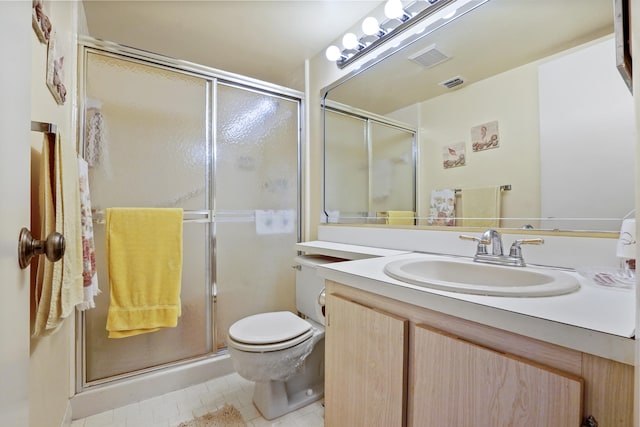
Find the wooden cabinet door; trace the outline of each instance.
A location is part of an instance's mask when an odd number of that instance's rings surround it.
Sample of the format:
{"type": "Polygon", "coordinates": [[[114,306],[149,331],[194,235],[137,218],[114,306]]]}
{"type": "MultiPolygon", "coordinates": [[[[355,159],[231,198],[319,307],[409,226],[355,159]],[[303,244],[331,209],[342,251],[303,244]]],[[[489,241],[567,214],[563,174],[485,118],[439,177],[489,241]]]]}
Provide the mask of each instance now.
{"type": "Polygon", "coordinates": [[[325,425],[331,427],[349,426],[384,427],[404,426],[406,419],[406,389],[408,321],[387,313],[361,305],[330,293],[327,297],[326,306],[327,314],[325,344],[325,425]]]}
{"type": "Polygon", "coordinates": [[[412,347],[411,384],[413,391],[409,397],[409,426],[445,426],[468,427],[486,426],[497,427],[528,426],[562,427],[579,426],[581,422],[583,383],[581,378],[461,340],[456,337],[422,325],[416,325],[413,336],[414,343],[412,347]]]}

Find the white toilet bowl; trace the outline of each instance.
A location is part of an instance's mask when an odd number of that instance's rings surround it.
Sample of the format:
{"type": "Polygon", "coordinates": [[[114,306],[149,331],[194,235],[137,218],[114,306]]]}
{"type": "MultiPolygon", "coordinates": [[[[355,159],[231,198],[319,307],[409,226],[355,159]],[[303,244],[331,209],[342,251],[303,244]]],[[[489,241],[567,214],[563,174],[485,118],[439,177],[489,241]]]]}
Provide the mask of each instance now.
{"type": "Polygon", "coordinates": [[[303,318],[288,311],[262,313],[246,317],[235,322],[229,329],[227,339],[228,350],[235,369],[244,378],[255,382],[253,402],[264,418],[271,420],[322,398],[324,394],[324,319],[323,308],[319,301],[320,294],[324,289],[324,281],[316,275],[315,268],[318,264],[337,261],[335,258],[312,256],[295,258],[301,267],[296,276],[297,308],[307,318],[303,318]]]}
{"type": "Polygon", "coordinates": [[[266,419],[270,420],[302,407],[323,397],[324,359],[324,327],[318,324],[314,324],[302,319],[290,312],[276,312],[259,314],[239,320],[230,328],[227,342],[234,369],[244,378],[255,382],[253,401],[257,408],[266,419]],[[292,337],[289,329],[283,330],[283,335],[271,335],[271,338],[253,336],[257,339],[250,343],[238,328],[272,325],[274,316],[290,322],[294,317],[300,329],[306,324],[306,330],[292,337]]]}

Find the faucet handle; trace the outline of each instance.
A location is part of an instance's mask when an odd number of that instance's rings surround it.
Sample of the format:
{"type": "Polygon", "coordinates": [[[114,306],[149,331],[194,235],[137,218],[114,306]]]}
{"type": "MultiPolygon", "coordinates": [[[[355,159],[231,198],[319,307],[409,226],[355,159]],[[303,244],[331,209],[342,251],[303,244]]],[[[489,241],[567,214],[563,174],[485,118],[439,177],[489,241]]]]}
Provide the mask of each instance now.
{"type": "Polygon", "coordinates": [[[531,238],[529,239],[519,239],[515,240],[510,249],[510,255],[508,256],[522,258],[521,247],[522,244],[529,244],[540,245],[544,243],[544,240],[541,238],[531,238]]]}
{"type": "Polygon", "coordinates": [[[469,240],[478,242],[480,244],[484,244],[486,245],[491,243],[491,241],[486,239],[480,238],[475,236],[465,235],[459,235],[459,238],[463,240],[469,240]]]}
{"type": "Polygon", "coordinates": [[[478,243],[476,254],[487,254],[487,245],[491,244],[491,241],[486,239],[468,235],[459,235],[459,238],[463,240],[469,240],[474,241],[478,243]]]}

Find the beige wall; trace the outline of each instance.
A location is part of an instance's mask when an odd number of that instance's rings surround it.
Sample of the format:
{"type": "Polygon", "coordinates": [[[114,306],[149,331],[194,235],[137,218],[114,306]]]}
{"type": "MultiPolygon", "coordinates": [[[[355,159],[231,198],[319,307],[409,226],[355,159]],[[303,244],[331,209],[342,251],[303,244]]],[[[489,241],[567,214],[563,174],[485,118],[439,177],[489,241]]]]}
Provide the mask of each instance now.
{"type": "MultiPolygon", "coordinates": [[[[73,391],[72,374],[74,367],[74,320],[72,315],[63,324],[60,330],[53,335],[42,338],[32,338],[30,345],[29,415],[31,427],[48,427],[62,425],[67,410],[69,398],[73,391]]],[[[58,37],[58,47],[65,50],[64,70],[67,99],[65,104],[61,106],[56,103],[45,83],[47,52],[47,45],[40,43],[34,31],[32,37],[31,120],[54,123],[63,139],[63,143],[75,150],[76,140],[74,109],[76,80],[76,33],[78,13],[84,15],[78,3],[70,1],[49,2],[49,16],[58,37]]],[[[31,138],[32,202],[31,228],[35,236],[39,237],[39,222],[37,189],[43,134],[32,132],[31,138]]],[[[35,279],[35,268],[32,267],[32,284],[35,279]]],[[[34,317],[32,308],[32,322],[34,317]]]]}

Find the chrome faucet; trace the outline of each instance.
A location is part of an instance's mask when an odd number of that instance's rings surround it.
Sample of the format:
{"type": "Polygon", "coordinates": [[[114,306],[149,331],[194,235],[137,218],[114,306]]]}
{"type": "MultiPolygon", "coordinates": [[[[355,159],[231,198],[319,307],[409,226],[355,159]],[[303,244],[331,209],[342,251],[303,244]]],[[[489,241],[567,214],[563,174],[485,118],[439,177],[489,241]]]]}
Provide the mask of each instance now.
{"type": "Polygon", "coordinates": [[[504,255],[503,250],[502,236],[501,236],[500,232],[494,229],[489,229],[484,232],[481,238],[484,241],[489,241],[491,246],[491,255],[500,256],[504,255]]]}
{"type": "Polygon", "coordinates": [[[478,242],[476,253],[474,257],[474,261],[478,262],[503,265],[524,267],[526,264],[523,258],[521,248],[521,244],[544,244],[543,238],[521,239],[515,240],[511,247],[508,255],[504,255],[502,239],[501,233],[497,230],[493,229],[489,229],[484,232],[480,238],[474,236],[464,235],[458,236],[464,240],[470,240],[478,242]],[[491,248],[490,254],[487,249],[489,244],[491,248]]]}

